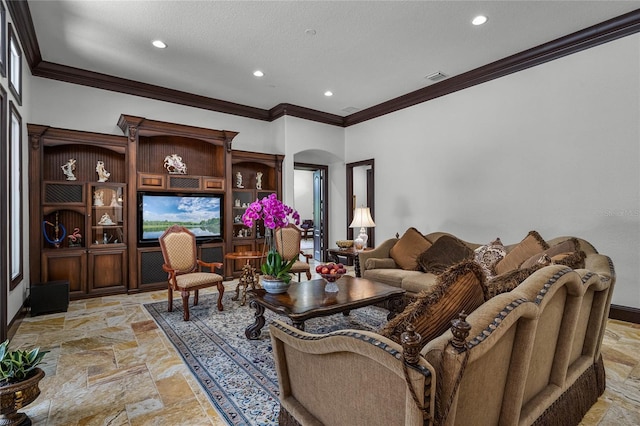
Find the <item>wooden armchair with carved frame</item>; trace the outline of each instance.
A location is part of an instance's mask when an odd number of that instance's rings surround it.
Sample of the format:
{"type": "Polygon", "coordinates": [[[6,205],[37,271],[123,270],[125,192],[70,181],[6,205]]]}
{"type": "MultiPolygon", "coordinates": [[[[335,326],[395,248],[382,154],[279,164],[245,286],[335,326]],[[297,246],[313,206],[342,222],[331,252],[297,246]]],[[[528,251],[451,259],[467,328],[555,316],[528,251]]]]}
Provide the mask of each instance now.
{"type": "Polygon", "coordinates": [[[288,261],[295,258],[296,261],[290,270],[291,273],[298,273],[298,281],[300,281],[301,273],[305,273],[308,281],[311,279],[310,265],[309,261],[312,257],[312,255],[304,253],[301,249],[301,237],[302,235],[299,228],[294,224],[291,223],[284,227],[276,229],[274,237],[276,242],[276,248],[282,258],[288,261]],[[305,261],[300,260],[300,255],[304,256],[305,261]]]}
{"type": "Polygon", "coordinates": [[[183,307],[183,317],[184,321],[189,321],[189,310],[188,303],[190,292],[194,290],[194,306],[198,304],[199,289],[216,286],[219,293],[217,303],[217,307],[219,311],[223,310],[222,300],[224,289],[222,276],[214,272],[216,268],[221,269],[224,264],[216,262],[208,263],[197,258],[196,236],[186,228],[178,225],[171,225],[162,235],[159,240],[164,260],[163,271],[168,272],[168,311],[173,312],[173,290],[181,292],[183,307]],[[209,268],[211,272],[203,272],[202,267],[209,268]]]}

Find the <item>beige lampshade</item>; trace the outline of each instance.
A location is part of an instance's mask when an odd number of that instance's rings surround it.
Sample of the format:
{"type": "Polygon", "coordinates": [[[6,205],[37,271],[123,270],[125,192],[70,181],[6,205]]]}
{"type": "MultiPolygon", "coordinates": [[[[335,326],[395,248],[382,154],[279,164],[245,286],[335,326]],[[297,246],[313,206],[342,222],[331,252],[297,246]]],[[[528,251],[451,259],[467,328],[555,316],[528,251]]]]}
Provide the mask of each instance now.
{"type": "Polygon", "coordinates": [[[363,228],[361,227],[367,228],[376,226],[371,216],[370,209],[365,207],[356,208],[354,212],[354,217],[352,222],[349,227],[352,228],[363,228]]]}

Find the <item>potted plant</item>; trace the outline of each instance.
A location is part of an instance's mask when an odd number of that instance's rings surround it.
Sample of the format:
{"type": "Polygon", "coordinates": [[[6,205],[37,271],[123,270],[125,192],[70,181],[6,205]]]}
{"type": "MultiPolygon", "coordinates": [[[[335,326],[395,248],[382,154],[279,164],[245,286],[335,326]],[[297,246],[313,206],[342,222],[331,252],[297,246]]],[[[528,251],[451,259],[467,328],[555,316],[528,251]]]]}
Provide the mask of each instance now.
{"type": "Polygon", "coordinates": [[[30,350],[8,350],[9,340],[5,340],[0,346],[0,425],[14,425],[31,424],[26,414],[16,412],[18,410],[34,401],[40,395],[39,382],[45,375],[44,371],[37,367],[48,351],[42,351],[38,348],[30,350]]]}
{"type": "Polygon", "coordinates": [[[286,291],[290,282],[291,277],[289,272],[296,259],[286,260],[277,251],[273,234],[273,230],[286,226],[293,220],[297,226],[300,222],[300,217],[297,211],[278,200],[276,194],[272,194],[260,200],[257,200],[249,205],[242,217],[243,223],[248,227],[252,227],[257,220],[262,220],[265,227],[265,247],[268,247],[268,252],[266,256],[266,260],[261,266],[263,277],[262,283],[265,290],[271,293],[282,293],[286,291]]]}

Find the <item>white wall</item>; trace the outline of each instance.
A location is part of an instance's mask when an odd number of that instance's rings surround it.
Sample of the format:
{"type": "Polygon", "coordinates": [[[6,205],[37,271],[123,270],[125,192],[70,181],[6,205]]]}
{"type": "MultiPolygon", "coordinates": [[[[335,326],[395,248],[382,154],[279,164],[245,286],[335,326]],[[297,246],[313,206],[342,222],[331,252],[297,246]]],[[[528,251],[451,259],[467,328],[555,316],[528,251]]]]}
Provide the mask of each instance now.
{"type": "Polygon", "coordinates": [[[328,230],[329,242],[344,238],[346,234],[346,182],[344,152],[344,129],[340,127],[314,122],[293,117],[285,116],[285,129],[286,149],[283,170],[284,192],[284,199],[287,204],[293,205],[294,201],[293,185],[294,173],[294,157],[299,153],[305,153],[307,162],[328,166],[329,223],[328,230]]]}
{"type": "Polygon", "coordinates": [[[293,207],[297,210],[300,215],[301,220],[309,219],[313,219],[313,176],[314,172],[306,170],[294,170],[294,200],[293,207]]]}
{"type": "Polygon", "coordinates": [[[413,226],[424,232],[447,231],[480,244],[500,236],[505,243],[519,242],[530,230],[538,230],[545,239],[567,234],[583,237],[593,243],[600,252],[609,255],[615,264],[618,279],[612,303],[640,308],[639,261],[640,243],[640,35],[634,35],[366,122],[346,128],[346,158],[348,162],[369,158],[376,159],[376,235],[378,243],[413,226]]]}

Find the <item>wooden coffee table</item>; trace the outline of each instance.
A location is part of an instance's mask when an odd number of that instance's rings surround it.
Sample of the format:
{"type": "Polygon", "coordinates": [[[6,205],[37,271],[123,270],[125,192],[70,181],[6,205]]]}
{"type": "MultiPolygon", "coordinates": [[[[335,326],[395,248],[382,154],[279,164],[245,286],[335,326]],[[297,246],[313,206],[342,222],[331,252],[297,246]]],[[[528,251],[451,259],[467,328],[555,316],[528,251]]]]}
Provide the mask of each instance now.
{"type": "Polygon", "coordinates": [[[362,278],[357,278],[345,275],[335,282],[340,290],[335,293],[327,293],[324,289],[326,282],[322,278],[299,283],[293,282],[286,293],[278,294],[271,294],[262,289],[251,290],[247,292],[251,297],[249,305],[256,310],[254,323],[245,329],[245,334],[248,339],[258,339],[265,322],[264,313],[266,309],[289,318],[297,329],[304,330],[304,321],[313,318],[341,313],[348,315],[351,310],[384,302],[390,311],[386,319],[391,319],[403,309],[403,296],[406,290],[362,278]]]}

